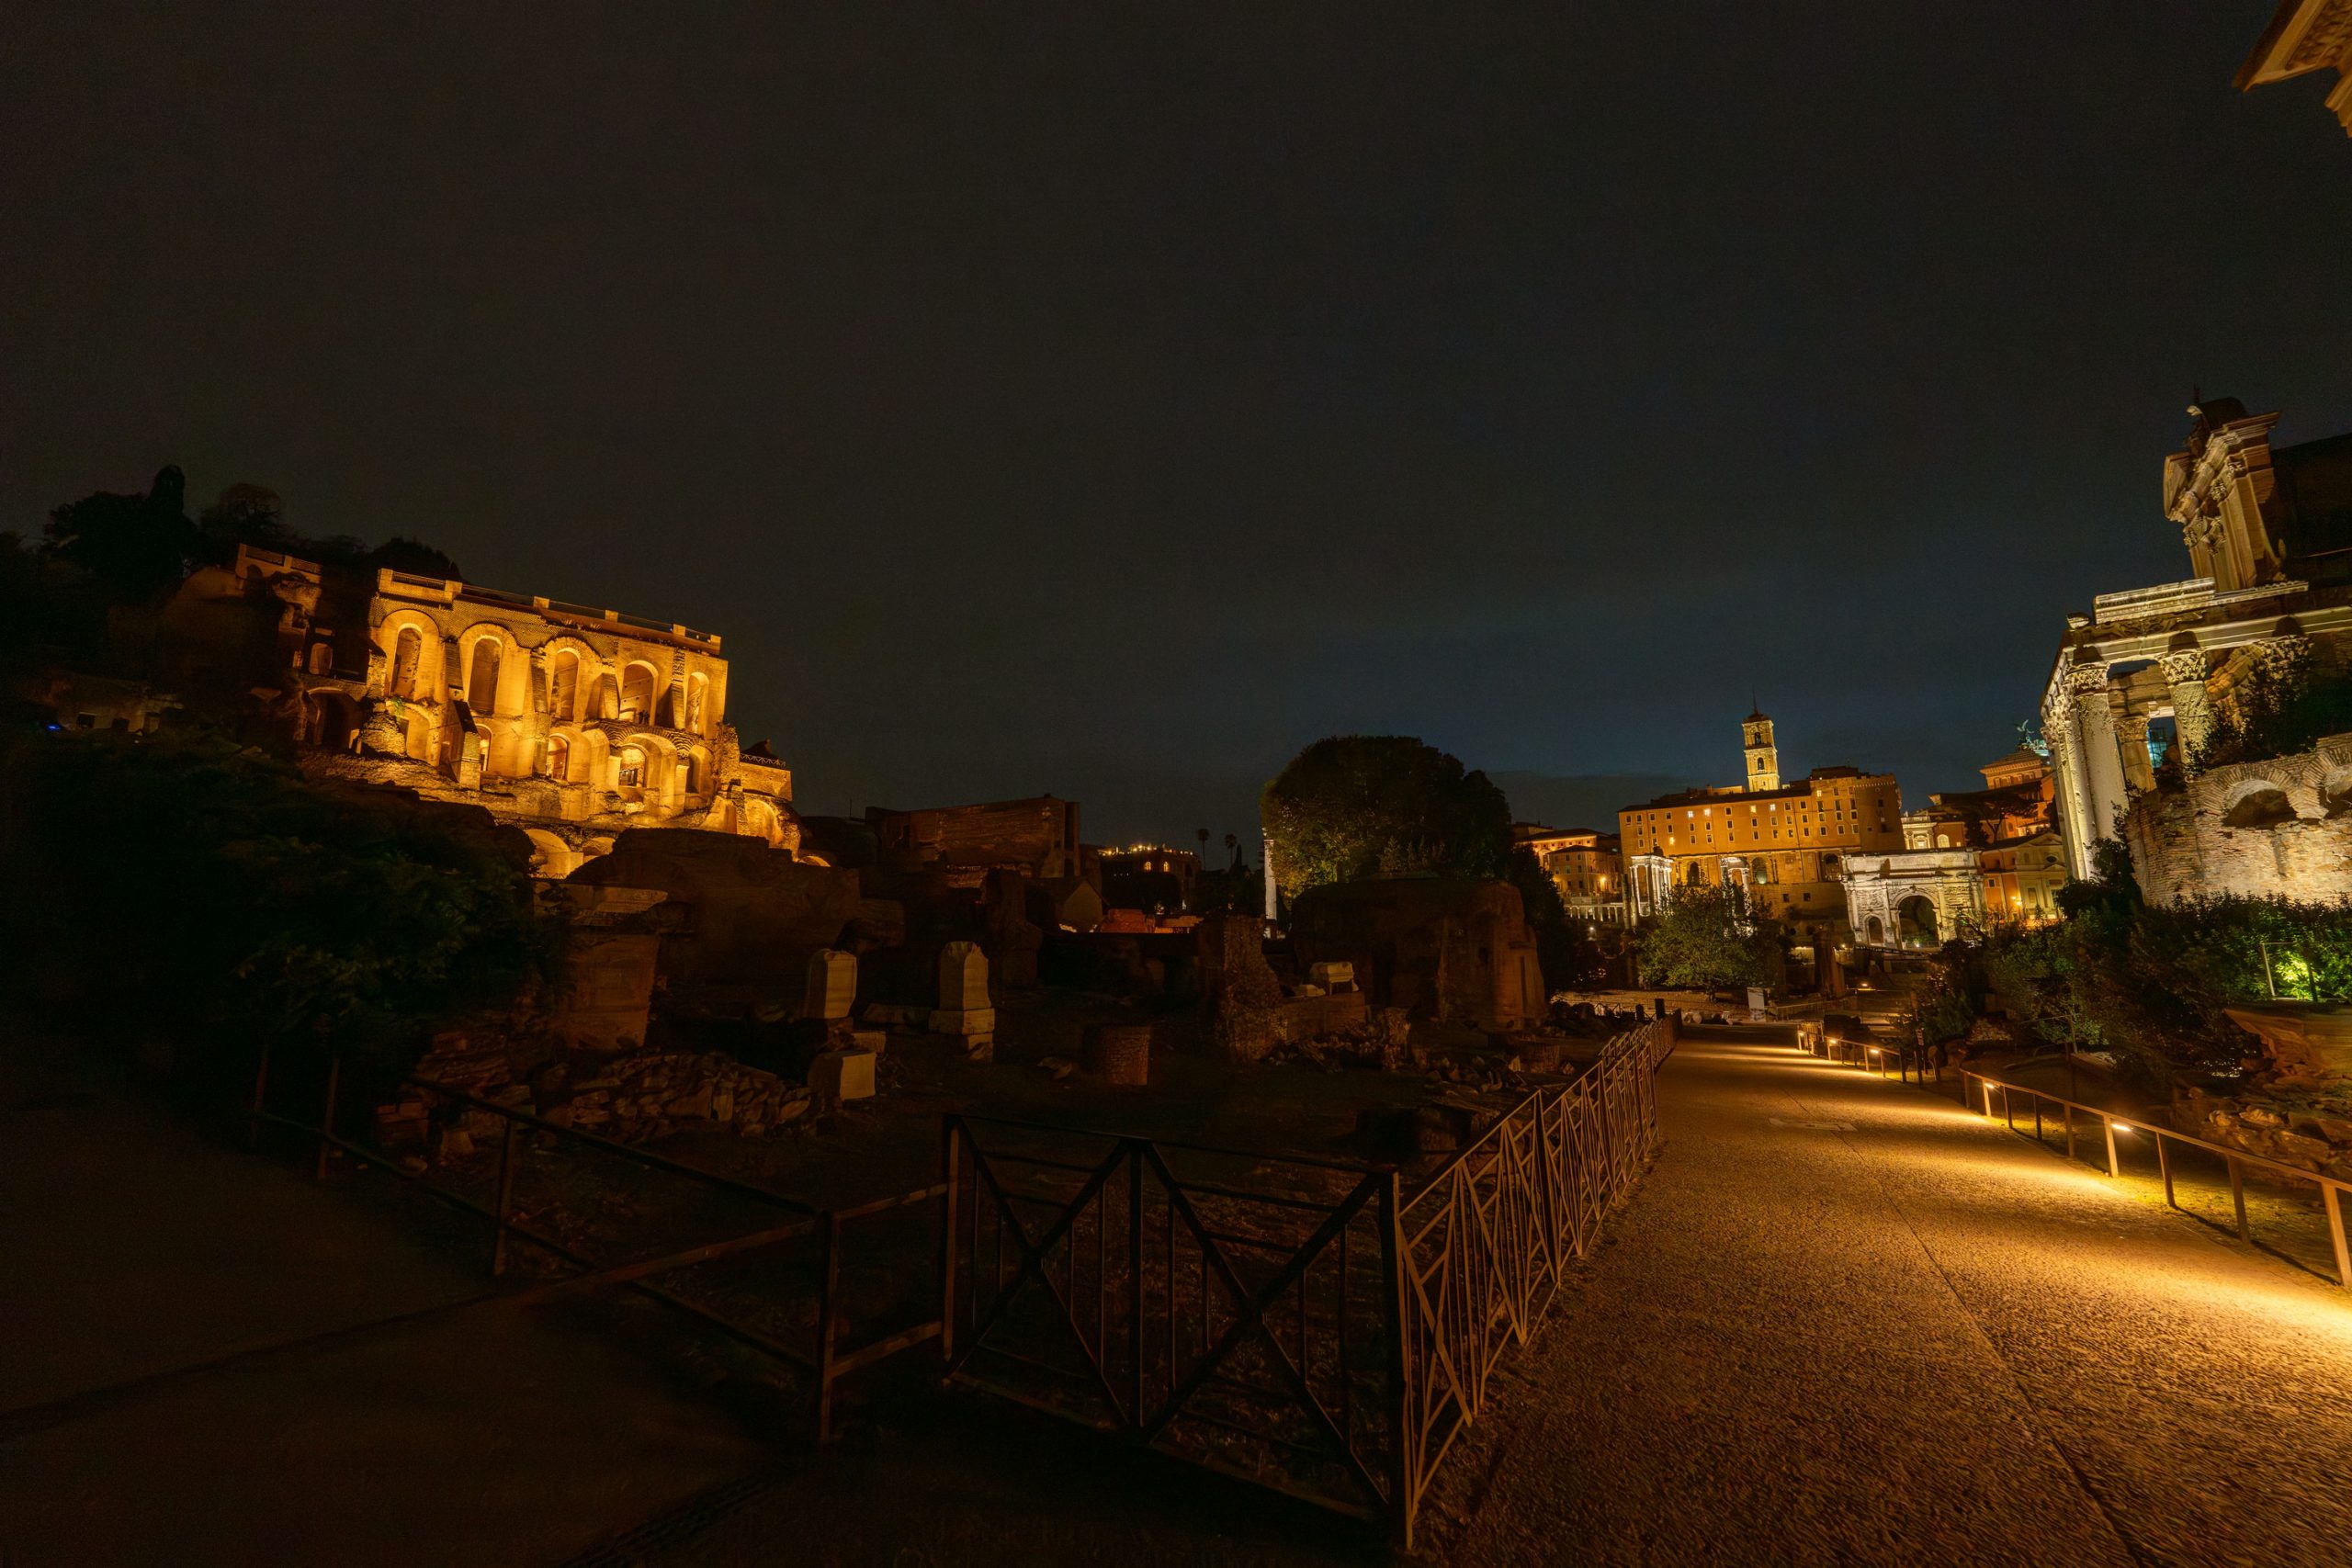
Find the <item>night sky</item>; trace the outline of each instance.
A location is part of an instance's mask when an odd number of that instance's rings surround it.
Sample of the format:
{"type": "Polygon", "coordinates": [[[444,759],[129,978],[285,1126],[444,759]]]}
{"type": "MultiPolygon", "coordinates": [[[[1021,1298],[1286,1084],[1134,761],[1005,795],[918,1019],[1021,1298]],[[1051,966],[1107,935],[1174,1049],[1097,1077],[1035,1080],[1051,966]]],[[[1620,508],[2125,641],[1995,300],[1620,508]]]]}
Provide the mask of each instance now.
{"type": "Polygon", "coordinates": [[[1522,816],[1589,821],[1668,786],[1738,778],[1737,724],[1754,695],[1779,719],[1784,768],[1843,761],[1894,771],[1913,805],[2014,745],[2069,611],[2100,592],[2188,575],[2157,488],[2194,385],[2284,412],[2282,442],[2352,429],[2352,143],[2320,106],[2327,75],[2240,95],[2229,85],[2273,0],[1544,6],[1510,18],[1485,7],[745,5],[376,7],[17,7],[0,73],[0,527],[33,534],[53,503],[181,464],[196,505],[236,480],[273,487],[303,532],[423,536],[485,584],[655,615],[724,634],[743,738],[771,737],[812,812],[1053,793],[1083,801],[1090,839],[1254,830],[1254,792],[1301,744],[1336,730],[1417,733],[1502,777],[1522,816]]]}

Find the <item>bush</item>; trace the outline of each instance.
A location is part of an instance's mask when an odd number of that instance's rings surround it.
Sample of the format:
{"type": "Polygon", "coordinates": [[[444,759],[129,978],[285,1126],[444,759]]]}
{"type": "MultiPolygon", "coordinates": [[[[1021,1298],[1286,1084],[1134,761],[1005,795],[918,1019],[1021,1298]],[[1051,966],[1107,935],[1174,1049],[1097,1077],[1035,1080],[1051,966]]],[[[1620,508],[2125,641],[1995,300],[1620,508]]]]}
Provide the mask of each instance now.
{"type": "Polygon", "coordinates": [[[2352,731],[2352,676],[2316,673],[2305,659],[2292,663],[2259,663],[2220,706],[2203,743],[2184,760],[2184,771],[2189,777],[2213,767],[2291,755],[2310,750],[2322,737],[2352,731]]]}
{"type": "Polygon", "coordinates": [[[2226,1017],[2227,1008],[2266,1001],[2275,981],[2280,996],[2335,1001],[2352,996],[2352,903],[2301,903],[2281,898],[2211,897],[2158,906],[2143,903],[2129,882],[2128,866],[2114,847],[2102,843],[2098,876],[2068,886],[2061,901],[2068,918],[2055,925],[2027,931],[2005,927],[1987,933],[1982,960],[1988,985],[2018,1021],[2051,1043],[2113,1051],[2132,1077],[2154,1089],[2183,1077],[2230,1074],[2256,1048],[2254,1036],[2226,1017]],[[2269,980],[2265,976],[2265,944],[2270,958],[2269,980]]]}
{"type": "Polygon", "coordinates": [[[554,979],[561,924],[537,912],[527,870],[487,821],[396,800],[379,807],[318,790],[291,768],[205,732],[139,739],[30,732],[0,740],[0,865],[12,887],[39,892],[9,904],[5,937],[32,1002],[69,1010],[76,1022],[163,1026],[184,1046],[265,1041],[332,1043],[345,1052],[406,1064],[434,1028],[474,1009],[509,1003],[525,986],[554,979]]]}

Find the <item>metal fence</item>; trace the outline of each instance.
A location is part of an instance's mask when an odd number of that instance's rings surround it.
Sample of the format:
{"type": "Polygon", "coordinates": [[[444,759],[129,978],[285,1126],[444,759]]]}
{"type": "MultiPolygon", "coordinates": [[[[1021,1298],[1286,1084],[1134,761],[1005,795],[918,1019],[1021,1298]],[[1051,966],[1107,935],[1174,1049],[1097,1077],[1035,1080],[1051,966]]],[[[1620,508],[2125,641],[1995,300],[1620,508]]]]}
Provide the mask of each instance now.
{"type": "Polygon", "coordinates": [[[624,1287],[800,1372],[809,1385],[813,1429],[820,1441],[831,1438],[835,1392],[843,1377],[939,1336],[940,1320],[921,1321],[859,1345],[846,1345],[842,1279],[854,1232],[888,1213],[937,1203],[948,1190],[935,1183],[854,1205],[823,1208],[416,1077],[400,1078],[401,1089],[499,1120],[494,1173],[481,1161],[459,1167],[420,1168],[394,1151],[359,1141],[338,1130],[339,1101],[346,1095],[341,1057],[311,1058],[324,1069],[323,1086],[285,1070],[273,1079],[271,1055],[264,1051],[248,1108],[249,1142],[257,1143],[265,1125],[290,1129],[307,1141],[315,1179],[326,1180],[334,1151],[404,1179],[443,1203],[481,1221],[490,1230],[489,1272],[506,1275],[516,1241],[529,1246],[568,1273],[510,1299],[520,1303],[599,1287],[624,1287]],[[582,1240],[554,1235],[532,1223],[516,1194],[529,1169],[569,1155],[591,1155],[670,1183],[673,1201],[660,1206],[633,1247],[624,1236],[595,1256],[582,1240]],[[688,1296],[673,1278],[724,1260],[755,1260],[765,1267],[756,1280],[688,1296]],[[681,1217],[698,1205],[703,1229],[717,1222],[725,1234],[688,1247],[674,1245],[694,1222],[681,1217]],[[301,1100],[301,1116],[270,1106],[273,1093],[280,1102],[301,1100]]]}
{"type": "Polygon", "coordinates": [[[1591,1247],[1606,1213],[1631,1190],[1657,1143],[1655,1073],[1673,1045],[1673,1024],[1660,1021],[1617,1038],[1574,1084],[1529,1095],[1408,1193],[1396,1170],[973,1116],[948,1116],[942,1148],[949,1224],[941,1247],[943,1347],[949,1378],[1179,1458],[1355,1516],[1388,1520],[1408,1548],[1420,1504],[1453,1441],[1483,1408],[1487,1378],[1506,1348],[1526,1342],[1571,1260],[1591,1247]]]}
{"type": "Polygon", "coordinates": [[[2352,1246],[2348,1246],[2344,1209],[2345,1194],[2352,1183],[2211,1142],[1980,1072],[1960,1069],[1963,1104],[1990,1119],[2000,1119],[2011,1131],[2043,1141],[2046,1107],[2055,1107],[2068,1157],[2079,1157],[2078,1145],[2086,1135],[2097,1135],[2101,1161],[2109,1178],[2123,1173],[2118,1135],[2152,1144],[2167,1206],[2201,1221],[2205,1219],[2181,1203],[2177,1189],[2185,1156],[2221,1161],[2224,1168],[2234,1218],[2231,1229],[2243,1242],[2262,1247],[2299,1267],[2309,1267],[2293,1253],[2258,1239],[2249,1218],[2245,1182],[2251,1171],[2293,1191],[2315,1187],[2333,1257],[2335,1283],[2352,1290],[2352,1246]],[[2019,1125],[2019,1098],[2031,1117],[2031,1133],[2019,1125]]]}

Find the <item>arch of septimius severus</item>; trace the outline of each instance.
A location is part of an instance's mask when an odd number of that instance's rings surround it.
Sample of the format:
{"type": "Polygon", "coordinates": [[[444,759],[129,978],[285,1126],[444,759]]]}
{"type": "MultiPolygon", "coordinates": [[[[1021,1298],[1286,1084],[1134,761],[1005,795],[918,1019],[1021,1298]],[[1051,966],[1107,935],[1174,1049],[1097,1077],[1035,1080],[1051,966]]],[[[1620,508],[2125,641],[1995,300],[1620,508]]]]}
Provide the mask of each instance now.
{"type": "MultiPolygon", "coordinates": [[[[2088,615],[2072,615],[2041,700],[2042,731],[2057,777],[2057,816],[2073,873],[2087,875],[2095,841],[2119,837],[2120,818],[2137,797],[2157,786],[2149,727],[2170,717],[2180,747],[2192,751],[2206,737],[2232,689],[2265,662],[2341,671],[2352,650],[2352,434],[2274,449],[2268,437],[2278,413],[2249,414],[2236,399],[2213,399],[2190,409],[2193,423],[2186,446],[2165,461],[2163,491],[2165,512],[2181,527],[2194,575],[2184,581],[2099,595],[2088,615]]],[[[2212,890],[2308,890],[2235,877],[2215,882],[2212,890]]]]}

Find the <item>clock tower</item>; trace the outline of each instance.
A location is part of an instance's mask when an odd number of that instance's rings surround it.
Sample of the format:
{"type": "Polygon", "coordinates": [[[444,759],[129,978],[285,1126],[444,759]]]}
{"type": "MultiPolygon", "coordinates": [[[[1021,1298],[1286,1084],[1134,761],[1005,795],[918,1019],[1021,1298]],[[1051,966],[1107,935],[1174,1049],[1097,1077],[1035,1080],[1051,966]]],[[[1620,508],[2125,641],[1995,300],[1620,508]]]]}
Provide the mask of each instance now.
{"type": "Polygon", "coordinates": [[[1749,792],[1773,791],[1781,787],[1773,724],[1770,717],[1758,711],[1751,713],[1743,723],[1743,742],[1746,762],[1744,787],[1749,792]]]}

